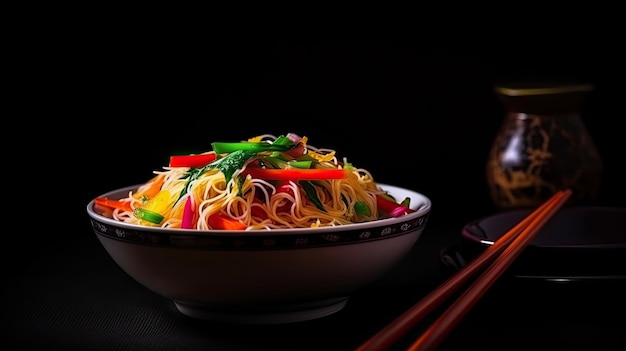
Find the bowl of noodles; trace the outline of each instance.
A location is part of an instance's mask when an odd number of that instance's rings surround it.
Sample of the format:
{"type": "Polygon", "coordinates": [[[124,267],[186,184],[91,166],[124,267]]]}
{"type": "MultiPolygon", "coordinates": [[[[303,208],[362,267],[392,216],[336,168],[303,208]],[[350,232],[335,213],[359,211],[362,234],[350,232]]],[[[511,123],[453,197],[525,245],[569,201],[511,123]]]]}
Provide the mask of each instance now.
{"type": "Polygon", "coordinates": [[[375,182],[371,172],[338,158],[335,151],[311,146],[307,138],[289,133],[280,136],[262,135],[238,142],[213,142],[208,152],[186,155],[171,155],[169,164],[154,172],[145,183],[133,185],[99,195],[87,204],[87,211],[95,235],[111,258],[129,275],[152,292],[172,300],[179,312],[190,317],[219,322],[257,324],[291,323],[323,317],[340,311],[353,293],[373,283],[397,264],[414,246],[425,228],[431,209],[430,199],[415,190],[375,182]]]}

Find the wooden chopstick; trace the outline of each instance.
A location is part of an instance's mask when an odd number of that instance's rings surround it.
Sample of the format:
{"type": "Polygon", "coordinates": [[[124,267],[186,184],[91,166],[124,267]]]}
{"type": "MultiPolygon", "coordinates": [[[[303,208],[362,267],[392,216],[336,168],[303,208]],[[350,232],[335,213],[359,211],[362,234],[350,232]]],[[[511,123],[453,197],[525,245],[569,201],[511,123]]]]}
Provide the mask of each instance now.
{"type": "Polygon", "coordinates": [[[494,259],[499,252],[503,253],[444,314],[412,344],[409,350],[414,351],[426,349],[432,350],[440,343],[462,317],[469,310],[530,242],[545,224],[567,200],[571,194],[571,189],[566,189],[556,193],[535,210],[525,217],[491,245],[459,271],[405,312],[358,347],[354,351],[381,351],[387,349],[430,312],[436,308],[478,271],[494,259]]]}

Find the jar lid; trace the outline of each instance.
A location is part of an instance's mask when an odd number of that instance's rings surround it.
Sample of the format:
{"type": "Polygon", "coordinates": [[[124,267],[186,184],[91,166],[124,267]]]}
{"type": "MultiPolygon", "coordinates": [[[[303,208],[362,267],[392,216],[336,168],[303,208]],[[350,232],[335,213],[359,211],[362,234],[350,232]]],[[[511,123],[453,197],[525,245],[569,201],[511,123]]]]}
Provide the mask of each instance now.
{"type": "Polygon", "coordinates": [[[494,89],[496,93],[509,96],[519,96],[542,95],[560,94],[584,92],[588,92],[594,89],[591,84],[552,82],[524,82],[522,83],[512,83],[496,85],[494,89]]]}
{"type": "Polygon", "coordinates": [[[511,112],[538,114],[560,114],[565,113],[578,112],[582,99],[589,91],[593,90],[593,86],[590,84],[562,82],[520,82],[516,83],[499,84],[494,87],[495,93],[511,112]]]}

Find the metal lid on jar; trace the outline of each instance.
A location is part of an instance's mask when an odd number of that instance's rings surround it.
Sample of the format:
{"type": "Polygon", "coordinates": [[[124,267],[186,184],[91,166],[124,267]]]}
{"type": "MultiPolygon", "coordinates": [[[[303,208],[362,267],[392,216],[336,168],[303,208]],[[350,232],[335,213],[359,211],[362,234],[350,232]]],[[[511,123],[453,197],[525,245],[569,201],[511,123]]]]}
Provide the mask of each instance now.
{"type": "Polygon", "coordinates": [[[525,82],[523,83],[513,83],[496,85],[493,90],[499,94],[510,96],[519,96],[542,95],[562,94],[588,92],[593,90],[593,85],[589,84],[574,83],[544,82],[532,82],[534,83],[525,82]]]}
{"type": "Polygon", "coordinates": [[[593,90],[593,86],[590,84],[565,82],[519,82],[515,83],[499,84],[494,87],[494,91],[510,112],[526,113],[531,114],[559,114],[577,112],[582,102],[582,98],[589,92],[593,90]]]}

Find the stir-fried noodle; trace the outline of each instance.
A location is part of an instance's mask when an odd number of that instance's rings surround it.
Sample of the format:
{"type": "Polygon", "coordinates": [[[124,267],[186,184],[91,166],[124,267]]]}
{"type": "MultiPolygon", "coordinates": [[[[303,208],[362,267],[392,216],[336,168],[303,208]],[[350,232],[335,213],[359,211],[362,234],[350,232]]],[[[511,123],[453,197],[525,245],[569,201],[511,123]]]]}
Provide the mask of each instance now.
{"type": "Polygon", "coordinates": [[[143,225],[203,230],[214,229],[231,229],[248,230],[334,226],[375,220],[390,215],[380,210],[377,204],[377,196],[385,195],[385,191],[378,187],[370,173],[365,169],[355,167],[345,160],[339,161],[334,150],[316,148],[307,144],[307,138],[291,134],[278,137],[266,134],[241,142],[242,146],[275,144],[279,139],[287,151],[266,150],[242,151],[240,158],[235,161],[228,159],[231,154],[235,160],[235,152],[217,152],[215,147],[204,155],[215,154],[215,160],[204,167],[173,167],[168,165],[161,170],[155,171],[152,179],[134,191],[129,192],[127,197],[118,200],[129,203],[131,208],[110,210],[109,215],[116,220],[143,225]],[[299,179],[297,174],[290,178],[289,172],[301,170],[319,173],[319,178],[299,179]],[[253,175],[273,168],[282,172],[280,179],[253,175]],[[325,177],[325,171],[343,171],[342,177],[325,177]],[[156,214],[157,221],[140,213],[156,214]],[[308,167],[304,167],[297,162],[304,162],[308,167]]]}

